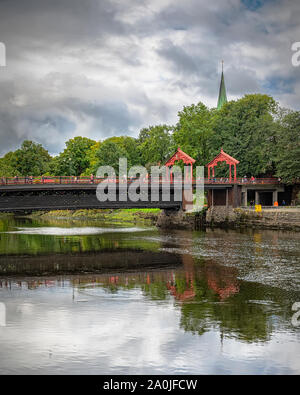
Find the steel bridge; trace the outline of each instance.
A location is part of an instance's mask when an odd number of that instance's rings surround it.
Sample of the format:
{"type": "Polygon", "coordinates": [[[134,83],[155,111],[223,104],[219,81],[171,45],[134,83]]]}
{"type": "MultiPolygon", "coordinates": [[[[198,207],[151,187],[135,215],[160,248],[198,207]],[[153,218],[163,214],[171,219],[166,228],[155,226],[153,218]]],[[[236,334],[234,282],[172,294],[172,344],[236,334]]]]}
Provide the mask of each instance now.
{"type": "Polygon", "coordinates": [[[128,190],[135,179],[121,180],[117,179],[107,180],[108,184],[115,184],[116,194],[116,201],[106,201],[102,202],[97,199],[96,192],[97,186],[104,179],[77,177],[16,177],[0,179],[0,212],[23,212],[57,210],[100,209],[145,208],[154,208],[178,210],[186,208],[187,204],[192,204],[193,198],[193,190],[198,182],[204,182],[204,188],[207,192],[208,206],[223,205],[236,207],[247,204],[247,192],[253,190],[255,194],[256,204],[260,193],[272,192],[273,200],[278,198],[278,191],[282,191],[282,186],[277,179],[266,178],[262,179],[249,180],[242,178],[231,180],[224,178],[197,179],[190,180],[190,193],[182,194],[183,198],[178,201],[174,191],[183,190],[182,184],[177,184],[175,180],[169,183],[171,192],[167,201],[162,194],[164,182],[160,180],[158,184],[158,196],[155,200],[151,199],[151,179],[144,180],[143,196],[136,201],[131,201],[128,197],[128,190]]]}

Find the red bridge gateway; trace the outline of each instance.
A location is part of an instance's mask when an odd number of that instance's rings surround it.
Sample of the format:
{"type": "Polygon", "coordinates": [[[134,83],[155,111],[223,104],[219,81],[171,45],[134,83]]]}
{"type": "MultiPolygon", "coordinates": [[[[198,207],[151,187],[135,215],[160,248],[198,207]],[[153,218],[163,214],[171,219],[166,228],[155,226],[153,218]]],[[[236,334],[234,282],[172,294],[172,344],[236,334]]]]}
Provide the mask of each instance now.
{"type": "Polygon", "coordinates": [[[221,152],[210,162],[205,166],[208,167],[208,179],[210,179],[210,171],[212,168],[212,176],[214,179],[215,175],[215,166],[217,166],[219,162],[226,162],[229,166],[229,180],[230,184],[232,180],[232,176],[231,169],[232,171],[232,166],[234,166],[234,182],[238,181],[237,180],[237,176],[236,165],[240,163],[240,162],[223,151],[223,148],[221,148],[221,152]]]}
{"type": "Polygon", "coordinates": [[[195,163],[195,159],[194,159],[184,152],[178,147],[177,151],[171,157],[165,164],[167,168],[167,179],[169,179],[173,182],[173,178],[172,167],[179,161],[183,161],[183,162],[185,166],[189,166],[191,168],[186,172],[186,176],[190,179],[193,179],[193,164],[195,163]]]}
{"type": "Polygon", "coordinates": [[[206,166],[208,169],[208,178],[205,182],[206,188],[208,190],[207,199],[209,207],[218,206],[227,206],[237,207],[242,206],[246,207],[249,205],[261,204],[265,206],[273,206],[281,203],[290,200],[289,193],[284,185],[279,182],[278,178],[262,178],[258,179],[253,177],[249,178],[245,177],[241,178],[237,178],[237,166],[240,162],[228,154],[221,148],[220,153],[211,161],[206,166]],[[215,168],[220,162],[224,162],[229,165],[229,177],[215,178],[215,168]],[[232,165],[234,170],[233,179],[232,176],[232,165]]]}
{"type": "MultiPolygon", "coordinates": [[[[208,206],[230,206],[235,207],[252,205],[257,204],[261,204],[267,206],[273,206],[276,202],[280,204],[284,201],[289,203],[290,199],[290,191],[276,178],[271,178],[237,177],[237,166],[240,162],[236,159],[228,154],[221,148],[220,153],[205,166],[208,168],[208,177],[204,179],[204,186],[207,193],[207,198],[208,206]],[[229,176],[215,178],[215,168],[220,162],[224,162],[229,165],[229,176]],[[232,175],[232,166],[233,168],[233,178],[232,175]]],[[[194,185],[196,181],[193,174],[193,165],[196,161],[178,147],[177,150],[165,164],[167,168],[167,179],[173,182],[173,177],[172,168],[177,162],[181,161],[191,169],[186,172],[186,177],[192,179],[194,185]]]]}

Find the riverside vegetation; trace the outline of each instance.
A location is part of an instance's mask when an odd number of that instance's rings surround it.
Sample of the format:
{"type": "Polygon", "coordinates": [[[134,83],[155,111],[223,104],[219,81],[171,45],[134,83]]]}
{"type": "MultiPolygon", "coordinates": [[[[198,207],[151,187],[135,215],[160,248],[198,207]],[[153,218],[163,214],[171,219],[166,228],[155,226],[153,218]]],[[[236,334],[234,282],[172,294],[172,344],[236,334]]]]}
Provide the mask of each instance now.
{"type": "Polygon", "coordinates": [[[30,217],[35,218],[40,218],[45,219],[49,218],[64,219],[83,219],[96,220],[115,223],[130,223],[134,224],[138,223],[150,225],[155,224],[161,211],[160,209],[119,209],[115,210],[105,209],[82,209],[78,210],[56,210],[48,212],[36,212],[31,214],[30,217]]]}
{"type": "MultiPolygon", "coordinates": [[[[38,177],[42,175],[47,176],[89,176],[96,173],[99,166],[108,165],[114,167],[117,173],[120,157],[126,157],[128,162],[128,168],[137,165],[142,165],[149,169],[153,165],[165,162],[178,146],[196,160],[195,166],[203,166],[223,148],[227,152],[240,161],[238,169],[239,176],[255,177],[272,176],[280,177],[284,183],[294,184],[300,181],[300,112],[281,108],[277,102],[270,96],[261,94],[249,94],[238,100],[225,103],[220,110],[214,108],[210,109],[200,102],[183,108],[178,114],[178,122],[174,125],[156,125],[141,129],[137,138],[127,136],[113,137],[100,141],[78,136],[67,141],[65,149],[56,156],[51,156],[42,145],[28,140],[24,141],[19,149],[6,153],[0,160],[0,177],[29,176],[38,177]]],[[[216,170],[216,176],[226,176],[228,169],[221,164],[216,170]]],[[[105,135],[105,130],[100,132],[105,135]]]]}

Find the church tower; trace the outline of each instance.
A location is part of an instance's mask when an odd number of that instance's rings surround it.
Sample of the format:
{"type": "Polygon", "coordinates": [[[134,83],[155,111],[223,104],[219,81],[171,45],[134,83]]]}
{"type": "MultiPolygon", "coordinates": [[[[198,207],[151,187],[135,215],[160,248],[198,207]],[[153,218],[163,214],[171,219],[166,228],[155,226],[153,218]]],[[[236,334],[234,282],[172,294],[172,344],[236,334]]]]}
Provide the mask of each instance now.
{"type": "Polygon", "coordinates": [[[227,103],[227,98],[225,84],[223,69],[223,64],[224,62],[222,60],[222,72],[220,85],[218,101],[217,107],[218,111],[223,105],[223,104],[227,103]]]}

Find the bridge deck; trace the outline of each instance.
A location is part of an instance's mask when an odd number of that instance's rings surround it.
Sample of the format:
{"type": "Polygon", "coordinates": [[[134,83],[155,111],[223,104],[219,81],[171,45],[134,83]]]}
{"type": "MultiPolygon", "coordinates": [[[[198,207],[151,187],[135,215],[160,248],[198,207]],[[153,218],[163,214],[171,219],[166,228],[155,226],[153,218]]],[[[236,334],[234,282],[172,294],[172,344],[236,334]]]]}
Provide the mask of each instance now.
{"type": "MultiPolygon", "coordinates": [[[[6,178],[2,177],[0,180],[0,188],[6,186],[31,185],[51,185],[55,186],[64,185],[82,186],[98,184],[105,179],[96,178],[91,181],[91,178],[81,177],[38,177],[34,178],[22,177],[6,178]]],[[[235,180],[227,178],[214,178],[192,179],[192,184],[204,182],[205,185],[231,185],[235,184],[242,185],[262,185],[269,184],[276,185],[281,182],[276,178],[257,178],[253,180],[245,178],[238,178],[235,180]]],[[[109,181],[117,184],[124,183],[131,184],[133,180],[128,179],[126,180],[116,178],[109,181]]],[[[176,181],[162,179],[164,180],[160,180],[160,184],[168,183],[176,185],[176,181]]],[[[146,183],[151,184],[151,179],[149,178],[143,182],[146,183]]]]}
{"type": "MultiPolygon", "coordinates": [[[[30,180],[26,178],[15,180],[4,180],[7,182],[0,184],[0,212],[8,212],[56,210],[99,209],[145,208],[177,209],[185,209],[187,204],[191,204],[193,200],[193,195],[192,190],[196,185],[196,179],[190,187],[188,194],[181,198],[183,187],[180,183],[167,183],[161,182],[158,184],[158,197],[155,202],[151,193],[151,182],[145,183],[148,187],[142,192],[144,200],[133,201],[128,198],[128,191],[133,180],[123,183],[122,188],[120,183],[115,181],[111,185],[116,185],[116,197],[115,201],[107,201],[101,202],[97,199],[96,190],[101,180],[97,179],[92,182],[86,179],[75,180],[59,178],[59,183],[57,178],[49,178],[30,180]],[[170,195],[167,202],[162,192],[164,184],[170,187],[170,195]],[[180,189],[180,201],[176,192],[180,189]]],[[[251,189],[274,188],[278,187],[278,180],[270,179],[264,179],[259,182],[247,182],[244,180],[235,183],[228,180],[218,179],[209,180],[205,179],[204,188],[207,190],[227,190],[226,194],[226,199],[236,205],[239,186],[244,186],[251,189]]]]}

